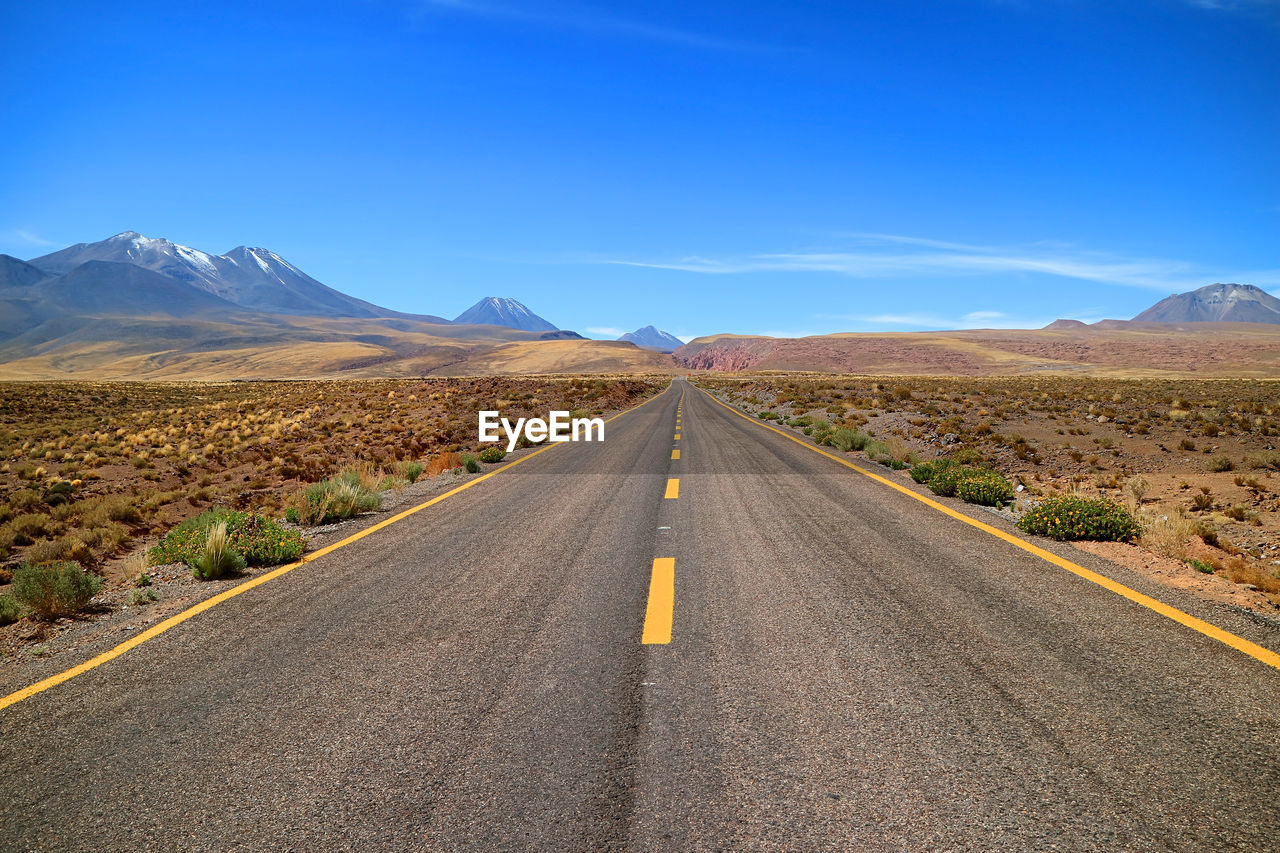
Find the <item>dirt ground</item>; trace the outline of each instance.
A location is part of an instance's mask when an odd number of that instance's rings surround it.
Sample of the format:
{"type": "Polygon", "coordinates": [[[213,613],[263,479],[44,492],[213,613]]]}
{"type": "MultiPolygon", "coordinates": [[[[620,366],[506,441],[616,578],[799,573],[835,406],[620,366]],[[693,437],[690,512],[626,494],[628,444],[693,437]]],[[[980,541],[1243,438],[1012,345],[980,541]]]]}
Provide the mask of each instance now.
{"type": "Polygon", "coordinates": [[[12,570],[25,561],[72,560],[111,578],[129,570],[123,559],[138,544],[215,505],[280,515],[303,484],[316,482],[355,464],[394,474],[402,462],[418,461],[430,475],[458,464],[449,454],[478,450],[476,416],[480,409],[496,409],[511,417],[542,415],[555,408],[593,414],[627,407],[665,386],[664,380],[628,378],[490,377],[461,379],[240,382],[210,383],[0,383],[0,593],[12,570]]]}

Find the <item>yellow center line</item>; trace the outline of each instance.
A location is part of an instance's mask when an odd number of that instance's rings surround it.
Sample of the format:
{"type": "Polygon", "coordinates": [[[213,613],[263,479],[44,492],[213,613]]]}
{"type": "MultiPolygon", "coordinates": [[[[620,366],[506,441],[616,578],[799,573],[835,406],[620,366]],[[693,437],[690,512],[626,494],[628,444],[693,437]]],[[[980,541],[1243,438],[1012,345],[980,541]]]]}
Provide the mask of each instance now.
{"type": "Polygon", "coordinates": [[[671,459],[676,460],[680,459],[680,449],[673,449],[671,453],[671,459]]]}
{"type": "MultiPolygon", "coordinates": [[[[303,565],[346,546],[458,494],[557,446],[551,443],[511,462],[325,547],[305,555],[295,562],[280,566],[265,574],[249,580],[194,605],[143,631],[111,649],[87,661],[0,698],[0,710],[8,707],[102,665],[205,611],[250,590],[280,577],[303,565]]],[[[666,390],[604,421],[609,423],[663,396],[666,390]]]]}
{"type": "Polygon", "coordinates": [[[642,644],[670,644],[672,637],[674,594],[674,557],[654,558],[652,569],[648,601],[641,640],[642,644]]]}
{"type": "Polygon", "coordinates": [[[807,443],[788,433],[752,418],[720,400],[703,389],[699,389],[715,403],[750,422],[774,432],[812,451],[824,456],[953,518],[998,538],[1024,551],[1040,558],[1193,630],[1244,653],[1269,666],[1280,669],[1280,654],[1245,639],[1077,564],[1024,540],[975,519],[850,462],[807,443]]]}
{"type": "Polygon", "coordinates": [[[669,499],[676,499],[679,495],[679,478],[669,478],[667,482],[666,490],[664,498],[669,499]]]}

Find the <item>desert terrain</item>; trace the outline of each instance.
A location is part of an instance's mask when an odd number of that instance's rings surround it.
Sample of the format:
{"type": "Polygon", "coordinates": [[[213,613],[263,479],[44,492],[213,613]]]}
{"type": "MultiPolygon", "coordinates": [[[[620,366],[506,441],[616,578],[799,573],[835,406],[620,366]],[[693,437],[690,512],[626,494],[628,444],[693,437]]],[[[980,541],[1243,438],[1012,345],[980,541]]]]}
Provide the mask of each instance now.
{"type": "Polygon", "coordinates": [[[697,338],[673,354],[680,365],[693,370],[732,371],[808,371],[878,375],[911,375],[994,376],[1022,374],[1124,377],[1280,377],[1280,326],[1272,323],[1137,323],[1129,321],[1106,321],[1090,326],[1077,323],[1037,330],[987,330],[893,333],[850,333],[798,338],[722,335],[697,338]]]}
{"type": "Polygon", "coordinates": [[[1161,573],[1161,580],[1275,614],[1280,603],[1280,454],[1280,381],[1235,379],[1181,380],[1040,376],[1027,378],[837,377],[798,374],[703,377],[698,381],[751,414],[804,434],[819,421],[862,430],[886,444],[886,454],[905,463],[947,458],[998,470],[1019,486],[1017,504],[1023,507],[1055,494],[1102,495],[1130,507],[1145,527],[1137,545],[1113,543],[1082,545],[1121,563],[1161,573]],[[1242,585],[1243,590],[1212,583],[1209,576],[1242,585]]]}

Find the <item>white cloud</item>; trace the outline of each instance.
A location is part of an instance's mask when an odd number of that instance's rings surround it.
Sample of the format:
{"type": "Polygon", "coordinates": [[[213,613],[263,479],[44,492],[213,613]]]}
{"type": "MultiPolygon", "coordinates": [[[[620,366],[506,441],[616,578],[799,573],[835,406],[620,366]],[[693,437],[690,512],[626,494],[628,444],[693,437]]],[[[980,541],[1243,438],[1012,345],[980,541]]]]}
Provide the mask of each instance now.
{"type": "Polygon", "coordinates": [[[611,327],[593,327],[595,326],[584,329],[587,333],[595,335],[607,336],[613,338],[619,337],[626,332],[622,329],[611,327]]]}
{"type": "MultiPolygon", "coordinates": [[[[948,242],[901,235],[851,234],[852,248],[839,251],[810,251],[761,254],[716,259],[696,256],[667,260],[598,259],[593,262],[721,275],[766,272],[826,272],[864,279],[907,277],[953,277],[1015,273],[1037,273],[1078,280],[1151,289],[1171,293],[1190,290],[1215,281],[1231,280],[1231,275],[1179,260],[1119,256],[1107,253],[1076,250],[1042,244],[1020,247],[997,247],[948,242]]],[[[1280,283],[1280,270],[1262,270],[1251,273],[1258,282],[1280,283]]],[[[1238,280],[1251,281],[1238,272],[1238,280]]]]}
{"type": "Polygon", "coordinates": [[[10,231],[6,236],[12,241],[33,246],[45,247],[57,245],[54,241],[43,238],[30,229],[26,228],[18,228],[10,231]]]}

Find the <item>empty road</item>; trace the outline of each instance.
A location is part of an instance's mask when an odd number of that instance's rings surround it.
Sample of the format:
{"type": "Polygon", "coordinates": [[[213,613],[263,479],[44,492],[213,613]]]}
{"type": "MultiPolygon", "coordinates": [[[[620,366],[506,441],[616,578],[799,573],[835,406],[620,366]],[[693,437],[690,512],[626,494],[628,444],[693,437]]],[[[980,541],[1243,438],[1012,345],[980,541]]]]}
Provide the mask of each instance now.
{"type": "MultiPolygon", "coordinates": [[[[171,850],[370,851],[463,850],[1280,850],[1280,671],[739,417],[681,380],[660,397],[608,424],[604,443],[558,445],[457,495],[209,610],[101,666],[0,711],[0,850],[171,850]]],[[[1063,545],[1041,546],[1275,650],[1276,634],[1227,611],[1160,588],[1063,545]]]]}

